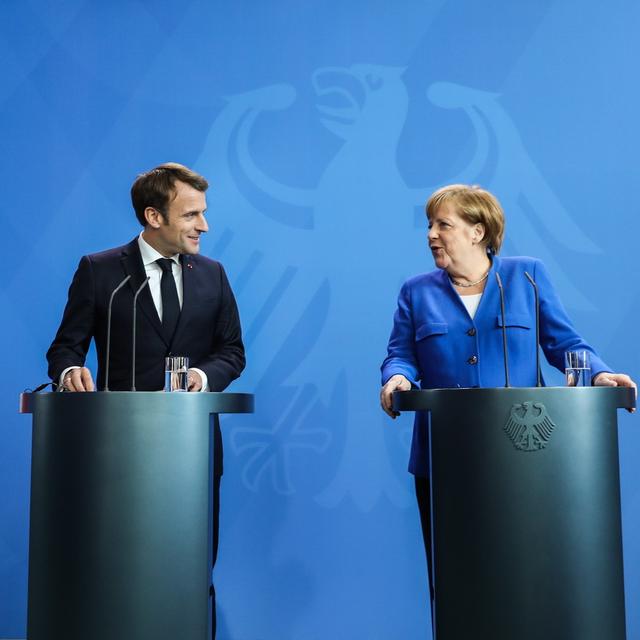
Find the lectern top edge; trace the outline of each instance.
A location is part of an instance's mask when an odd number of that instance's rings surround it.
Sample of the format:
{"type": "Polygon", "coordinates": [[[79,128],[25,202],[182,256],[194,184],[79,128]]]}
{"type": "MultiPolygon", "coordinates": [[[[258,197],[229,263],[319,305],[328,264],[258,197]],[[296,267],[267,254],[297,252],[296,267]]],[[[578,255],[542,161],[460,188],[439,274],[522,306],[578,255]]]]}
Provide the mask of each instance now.
{"type": "Polygon", "coordinates": [[[64,403],[75,402],[87,402],[95,406],[114,403],[133,402],[142,404],[155,403],[169,403],[173,406],[197,406],[202,409],[206,409],[211,413],[254,413],[254,395],[247,393],[216,392],[194,393],[180,393],[113,391],[106,392],[100,391],[87,393],[35,393],[27,392],[20,394],[19,403],[19,413],[33,413],[35,406],[51,405],[60,406],[64,403]]]}
{"type": "Polygon", "coordinates": [[[500,399],[519,398],[525,395],[540,399],[563,396],[568,400],[579,397],[596,397],[601,400],[611,403],[614,407],[628,409],[636,407],[636,394],[634,388],[624,387],[582,387],[578,388],[562,387],[501,387],[497,388],[450,388],[401,391],[393,393],[393,408],[397,411],[429,411],[445,402],[453,402],[472,399],[492,401],[500,399]]]}

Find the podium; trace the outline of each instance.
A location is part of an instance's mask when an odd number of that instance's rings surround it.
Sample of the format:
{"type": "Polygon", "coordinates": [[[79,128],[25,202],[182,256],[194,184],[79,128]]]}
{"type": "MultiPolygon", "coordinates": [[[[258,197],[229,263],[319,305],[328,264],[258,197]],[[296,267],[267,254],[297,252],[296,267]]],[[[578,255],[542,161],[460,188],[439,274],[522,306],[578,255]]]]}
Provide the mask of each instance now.
{"type": "Polygon", "coordinates": [[[546,388],[438,389],[394,393],[394,410],[430,412],[431,502],[435,596],[433,615],[436,640],[542,640],[625,640],[625,624],[617,424],[617,409],[635,407],[634,389],[594,387],[590,388],[546,388]]]}
{"type": "Polygon", "coordinates": [[[30,394],[21,395],[21,413],[33,413],[27,640],[209,640],[212,555],[212,502],[214,423],[219,413],[245,413],[254,411],[252,394],[214,393],[101,392],[30,394]]]}

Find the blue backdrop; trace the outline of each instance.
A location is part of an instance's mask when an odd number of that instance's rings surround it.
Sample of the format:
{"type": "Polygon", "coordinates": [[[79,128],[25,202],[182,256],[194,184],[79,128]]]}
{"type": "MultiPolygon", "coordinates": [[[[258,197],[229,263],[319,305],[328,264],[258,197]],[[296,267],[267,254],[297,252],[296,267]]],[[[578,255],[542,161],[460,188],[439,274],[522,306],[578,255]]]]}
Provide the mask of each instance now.
{"type": "MultiPolygon", "coordinates": [[[[248,370],[232,388],[257,394],[257,414],[224,420],[225,456],[219,561],[216,568],[222,640],[423,639],[429,621],[424,555],[407,463],[411,415],[391,423],[378,408],[379,374],[400,283],[409,276],[433,268],[426,247],[423,205],[432,188],[454,181],[478,182],[498,195],[509,217],[504,255],[528,254],[543,258],[578,328],[613,366],[639,378],[638,195],[640,180],[637,64],[640,5],[632,0],[532,0],[312,1],[126,0],[3,0],[0,7],[0,173],[4,178],[1,348],[0,503],[0,637],[24,637],[25,627],[31,420],[17,414],[17,393],[46,379],[44,354],[55,332],[78,256],[127,242],[139,232],[127,194],[134,175],[168,159],[191,165],[210,179],[208,233],[202,252],[224,262],[238,297],[248,350],[248,370]]],[[[640,639],[640,482],[637,475],[640,435],[637,417],[619,416],[628,638],[640,639]]]]}

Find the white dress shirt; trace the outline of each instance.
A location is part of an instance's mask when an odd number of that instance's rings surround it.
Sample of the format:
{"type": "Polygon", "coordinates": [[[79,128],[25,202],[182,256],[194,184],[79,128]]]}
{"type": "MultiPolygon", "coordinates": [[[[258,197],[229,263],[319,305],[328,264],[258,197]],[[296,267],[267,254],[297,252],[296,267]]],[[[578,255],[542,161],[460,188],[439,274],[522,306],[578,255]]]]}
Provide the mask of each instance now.
{"type": "MultiPolygon", "coordinates": [[[[161,321],[163,317],[163,313],[161,293],[161,285],[162,269],[156,261],[165,257],[157,251],[145,241],[141,233],[138,239],[138,243],[146,275],[150,278],[148,286],[155,306],[161,321]]],[[[182,308],[183,296],[182,269],[179,259],[179,253],[169,257],[172,262],[172,272],[176,286],[180,308],[182,308]]]]}

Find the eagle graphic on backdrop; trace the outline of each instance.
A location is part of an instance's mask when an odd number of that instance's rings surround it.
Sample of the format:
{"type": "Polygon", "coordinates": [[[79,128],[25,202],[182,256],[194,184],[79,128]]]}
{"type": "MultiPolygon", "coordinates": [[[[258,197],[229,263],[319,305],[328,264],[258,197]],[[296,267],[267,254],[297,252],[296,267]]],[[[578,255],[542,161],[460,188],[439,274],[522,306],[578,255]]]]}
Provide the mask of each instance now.
{"type": "Polygon", "coordinates": [[[551,434],[555,428],[555,424],[550,420],[545,404],[526,401],[522,403],[513,405],[505,425],[504,430],[514,445],[516,449],[523,451],[537,451],[546,447],[549,441],[551,434]]]}
{"type": "MultiPolygon", "coordinates": [[[[294,87],[282,83],[229,97],[212,126],[195,168],[216,180],[209,199],[212,210],[229,212],[230,228],[217,230],[213,253],[229,268],[243,315],[246,342],[253,363],[243,379],[259,397],[259,414],[228,419],[232,451],[244,461],[244,486],[254,491],[269,478],[272,489],[286,495],[297,490],[292,471],[292,452],[324,456],[312,494],[319,503],[332,508],[348,497],[362,510],[371,510],[384,495],[397,506],[409,505],[410,496],[397,464],[391,465],[388,425],[378,406],[379,374],[398,290],[403,277],[433,268],[428,259],[408,266],[406,249],[425,242],[425,219],[415,225],[414,214],[437,185],[409,188],[399,171],[396,156],[407,116],[409,96],[399,67],[362,64],[346,68],[319,68],[312,77],[320,123],[341,141],[315,186],[302,189],[275,179],[253,158],[251,141],[256,122],[265,112],[289,110],[297,98],[294,87]]],[[[472,183],[481,175],[491,175],[482,185],[498,193],[509,217],[508,240],[517,249],[514,238],[527,238],[527,251],[549,263],[570,307],[588,310],[590,303],[557,264],[540,231],[552,226],[556,238],[568,238],[585,253],[599,251],[570,218],[525,150],[516,127],[495,94],[442,81],[429,86],[426,98],[442,109],[458,109],[472,123],[475,139],[474,151],[463,170],[446,181],[472,183]]],[[[410,427],[406,420],[397,441],[408,447],[410,427]]],[[[309,153],[313,153],[314,140],[308,140],[309,153]]]]}

